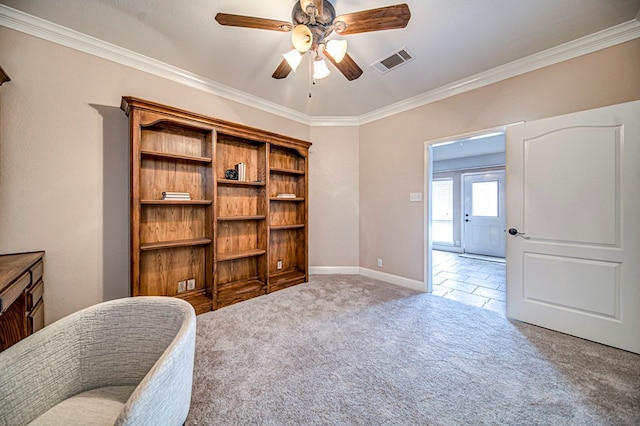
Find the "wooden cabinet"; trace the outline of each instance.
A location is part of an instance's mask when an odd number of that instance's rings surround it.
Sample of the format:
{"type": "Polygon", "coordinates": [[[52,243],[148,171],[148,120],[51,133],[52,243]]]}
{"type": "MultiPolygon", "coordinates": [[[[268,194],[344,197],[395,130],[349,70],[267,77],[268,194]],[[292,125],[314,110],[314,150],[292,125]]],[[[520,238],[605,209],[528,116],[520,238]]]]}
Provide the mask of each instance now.
{"type": "Polygon", "coordinates": [[[44,252],[37,252],[0,255],[0,352],[44,327],[44,305],[43,296],[44,292],[43,271],[43,260],[44,252]]]}
{"type": "Polygon", "coordinates": [[[130,97],[123,97],[122,108],[130,118],[131,152],[131,295],[166,295],[185,298],[201,313],[297,284],[308,281],[307,238],[307,159],[310,143],[304,141],[130,97]],[[191,200],[162,200],[163,191],[189,193],[191,200]],[[234,170],[239,163],[245,164],[245,179],[229,179],[228,170],[234,170]]]}

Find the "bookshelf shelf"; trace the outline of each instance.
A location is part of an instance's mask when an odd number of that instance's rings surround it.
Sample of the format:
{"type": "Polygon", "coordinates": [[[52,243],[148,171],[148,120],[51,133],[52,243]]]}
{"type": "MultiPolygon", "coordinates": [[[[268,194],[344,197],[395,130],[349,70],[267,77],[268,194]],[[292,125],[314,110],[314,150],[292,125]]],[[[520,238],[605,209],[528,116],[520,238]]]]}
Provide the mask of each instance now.
{"type": "Polygon", "coordinates": [[[291,269],[285,271],[274,274],[269,277],[270,292],[277,291],[306,281],[306,275],[303,271],[296,269],[291,269]]]}
{"type": "Polygon", "coordinates": [[[146,157],[162,159],[180,160],[185,161],[203,163],[212,163],[212,159],[207,157],[200,157],[183,155],[167,153],[157,151],[141,150],[140,153],[142,157],[146,157]]]}
{"type": "Polygon", "coordinates": [[[201,205],[203,206],[212,205],[212,200],[141,200],[139,204],[146,205],[166,206],[175,205],[201,205]]]}
{"type": "Polygon", "coordinates": [[[253,216],[238,216],[218,217],[217,220],[220,221],[235,221],[254,220],[262,220],[266,218],[266,216],[264,215],[255,215],[253,216]]]}
{"type": "Polygon", "coordinates": [[[151,243],[140,244],[140,250],[142,251],[163,249],[179,247],[185,247],[202,245],[206,245],[210,244],[213,240],[206,238],[202,238],[198,239],[190,239],[180,240],[166,241],[151,243]]]}
{"type": "Polygon", "coordinates": [[[299,170],[280,168],[275,168],[273,167],[269,169],[271,173],[289,174],[294,175],[305,175],[305,171],[303,170],[299,170]]]}
{"type": "Polygon", "coordinates": [[[305,198],[299,197],[292,198],[284,197],[270,197],[270,201],[285,202],[304,202],[305,200],[305,198]]]}
{"type": "Polygon", "coordinates": [[[211,298],[204,289],[194,291],[188,291],[180,294],[176,296],[190,303],[194,308],[197,311],[195,312],[202,311],[206,312],[211,310],[211,298]]]}
{"type": "Polygon", "coordinates": [[[219,253],[217,256],[217,260],[221,262],[222,261],[226,261],[244,258],[259,256],[265,254],[266,252],[265,250],[257,249],[249,250],[235,252],[223,253],[219,253]]]}
{"type": "Polygon", "coordinates": [[[289,224],[285,225],[280,225],[270,226],[270,230],[275,231],[281,230],[296,229],[304,228],[307,225],[303,224],[289,224]]]}
{"type": "Polygon", "coordinates": [[[224,179],[220,179],[217,181],[218,185],[244,186],[249,186],[262,187],[266,186],[265,182],[261,181],[262,182],[243,181],[233,180],[224,179]]]}

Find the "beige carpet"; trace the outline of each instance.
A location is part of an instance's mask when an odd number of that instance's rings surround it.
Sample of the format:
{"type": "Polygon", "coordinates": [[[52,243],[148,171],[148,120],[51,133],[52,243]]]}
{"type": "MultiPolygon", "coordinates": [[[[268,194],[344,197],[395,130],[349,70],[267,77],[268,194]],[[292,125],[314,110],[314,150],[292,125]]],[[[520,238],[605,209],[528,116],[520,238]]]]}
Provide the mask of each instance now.
{"type": "Polygon", "coordinates": [[[358,276],[312,276],[311,282],[198,316],[193,395],[187,425],[307,425],[320,424],[343,425],[413,424],[430,425],[640,425],[640,356],[533,326],[507,320],[500,314],[358,276]]]}

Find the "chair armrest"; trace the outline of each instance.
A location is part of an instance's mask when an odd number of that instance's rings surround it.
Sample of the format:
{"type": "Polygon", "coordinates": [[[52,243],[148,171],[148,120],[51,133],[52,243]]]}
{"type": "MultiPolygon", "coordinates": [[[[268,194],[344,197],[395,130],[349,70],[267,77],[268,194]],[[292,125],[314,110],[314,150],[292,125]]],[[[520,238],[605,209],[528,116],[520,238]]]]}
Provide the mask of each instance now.
{"type": "Polygon", "coordinates": [[[0,354],[0,402],[0,425],[11,425],[28,423],[55,405],[80,391],[81,387],[78,349],[78,333],[73,324],[67,317],[51,325],[20,341],[0,354]]]}
{"type": "Polygon", "coordinates": [[[189,306],[185,306],[185,319],[181,328],[173,341],[140,383],[127,402],[115,425],[183,425],[190,409],[195,347],[196,319],[194,310],[189,306]]]}

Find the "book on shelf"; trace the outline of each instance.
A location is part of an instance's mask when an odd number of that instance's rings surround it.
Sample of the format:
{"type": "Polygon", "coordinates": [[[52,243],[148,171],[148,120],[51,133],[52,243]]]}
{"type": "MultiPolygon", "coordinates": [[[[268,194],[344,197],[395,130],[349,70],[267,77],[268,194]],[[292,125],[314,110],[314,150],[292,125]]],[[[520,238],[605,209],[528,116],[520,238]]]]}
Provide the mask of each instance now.
{"type": "Polygon", "coordinates": [[[235,165],[235,169],[237,173],[237,179],[240,181],[246,181],[246,165],[242,162],[235,165]]]}
{"type": "Polygon", "coordinates": [[[162,200],[191,200],[191,197],[173,196],[164,196],[163,195],[162,200]]]}
{"type": "Polygon", "coordinates": [[[191,198],[190,193],[186,192],[172,192],[166,191],[162,193],[162,200],[191,200],[191,198]]]}
{"type": "Polygon", "coordinates": [[[288,193],[278,193],[276,196],[276,198],[296,198],[296,194],[288,193]]]}

